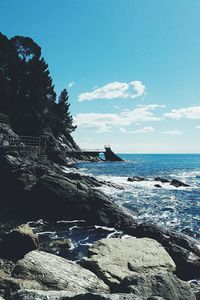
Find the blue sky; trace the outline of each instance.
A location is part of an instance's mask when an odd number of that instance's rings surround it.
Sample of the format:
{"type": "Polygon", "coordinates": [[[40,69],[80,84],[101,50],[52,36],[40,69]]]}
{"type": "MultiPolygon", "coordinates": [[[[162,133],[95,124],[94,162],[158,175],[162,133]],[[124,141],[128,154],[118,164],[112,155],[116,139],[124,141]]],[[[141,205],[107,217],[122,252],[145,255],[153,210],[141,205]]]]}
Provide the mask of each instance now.
{"type": "Polygon", "coordinates": [[[58,94],[63,88],[68,88],[71,105],[71,111],[78,128],[73,135],[79,145],[83,148],[98,148],[109,143],[115,151],[123,153],[200,153],[199,137],[200,131],[200,0],[194,0],[42,0],[17,0],[0,0],[0,31],[9,37],[16,35],[31,36],[42,48],[42,53],[49,66],[56,90],[58,94]]]}

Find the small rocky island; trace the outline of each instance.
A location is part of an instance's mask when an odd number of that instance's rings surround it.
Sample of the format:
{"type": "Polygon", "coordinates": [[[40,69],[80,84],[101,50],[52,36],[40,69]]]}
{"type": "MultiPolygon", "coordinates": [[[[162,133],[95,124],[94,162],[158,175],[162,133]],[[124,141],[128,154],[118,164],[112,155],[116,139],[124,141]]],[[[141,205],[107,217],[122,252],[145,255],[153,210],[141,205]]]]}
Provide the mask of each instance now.
{"type": "MultiPolygon", "coordinates": [[[[47,71],[46,80],[48,93],[48,102],[41,102],[37,99],[44,99],[43,95],[38,95],[34,93],[36,86],[41,88],[41,82],[36,82],[29,96],[29,106],[18,108],[5,104],[14,99],[2,88],[1,107],[2,112],[0,126],[0,185],[1,189],[0,232],[0,262],[1,266],[0,283],[0,299],[11,300],[62,300],[66,299],[79,300],[190,300],[200,299],[199,293],[194,294],[188,281],[196,279],[200,276],[200,245],[198,241],[186,235],[151,224],[139,221],[130,213],[117,205],[112,197],[105,194],[98,188],[110,183],[101,182],[90,176],[83,175],[71,169],[71,165],[78,161],[94,161],[100,158],[82,152],[72,138],[71,133],[74,129],[69,111],[68,97],[65,89],[61,94],[58,102],[52,101],[55,97],[49,76],[47,71]],[[113,228],[122,232],[122,237],[115,237],[99,239],[90,248],[87,256],[75,261],[70,260],[51,253],[47,247],[44,252],[40,242],[40,238],[28,224],[29,221],[40,219],[50,221],[63,220],[67,221],[82,220],[89,225],[95,225],[113,228]],[[37,105],[31,107],[34,96],[37,105]],[[2,99],[8,99],[4,103],[2,99]]],[[[4,59],[8,59],[6,55],[8,48],[12,56],[18,54],[14,63],[26,70],[26,77],[33,70],[32,65],[37,63],[38,69],[44,70],[45,62],[40,57],[40,48],[30,38],[18,37],[9,40],[4,36],[0,37],[6,47],[1,49],[4,59]]],[[[105,156],[106,160],[119,160],[109,148],[105,156]]],[[[65,241],[57,241],[56,247],[63,247],[67,249],[71,246],[65,241]]],[[[22,74],[14,71],[16,78],[22,74]]],[[[31,81],[27,81],[24,90],[31,81]]],[[[4,73],[8,72],[5,67],[4,73]]]]}

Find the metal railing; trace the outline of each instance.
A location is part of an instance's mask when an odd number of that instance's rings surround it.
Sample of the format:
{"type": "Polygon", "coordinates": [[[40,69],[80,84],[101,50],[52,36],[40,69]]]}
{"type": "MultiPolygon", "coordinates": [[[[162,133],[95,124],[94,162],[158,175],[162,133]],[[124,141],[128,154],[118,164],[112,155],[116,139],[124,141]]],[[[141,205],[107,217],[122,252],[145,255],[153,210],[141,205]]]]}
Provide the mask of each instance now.
{"type": "Polygon", "coordinates": [[[10,124],[10,120],[9,116],[6,115],[2,113],[0,113],[0,123],[6,124],[10,124]]]}

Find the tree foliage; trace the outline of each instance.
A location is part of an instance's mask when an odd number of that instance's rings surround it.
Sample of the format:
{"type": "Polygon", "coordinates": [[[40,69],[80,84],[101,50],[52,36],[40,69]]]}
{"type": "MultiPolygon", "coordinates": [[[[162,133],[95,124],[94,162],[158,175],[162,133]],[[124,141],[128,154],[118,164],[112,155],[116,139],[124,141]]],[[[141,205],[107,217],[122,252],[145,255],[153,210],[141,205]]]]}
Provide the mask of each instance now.
{"type": "Polygon", "coordinates": [[[67,91],[63,90],[57,102],[56,95],[50,74],[48,66],[41,54],[41,48],[30,37],[16,36],[9,40],[7,37],[0,33],[0,111],[11,116],[11,119],[15,130],[20,134],[35,135],[41,134],[44,128],[51,127],[55,135],[58,135],[72,132],[76,127],[72,125],[73,121],[69,111],[69,101],[67,91]]]}

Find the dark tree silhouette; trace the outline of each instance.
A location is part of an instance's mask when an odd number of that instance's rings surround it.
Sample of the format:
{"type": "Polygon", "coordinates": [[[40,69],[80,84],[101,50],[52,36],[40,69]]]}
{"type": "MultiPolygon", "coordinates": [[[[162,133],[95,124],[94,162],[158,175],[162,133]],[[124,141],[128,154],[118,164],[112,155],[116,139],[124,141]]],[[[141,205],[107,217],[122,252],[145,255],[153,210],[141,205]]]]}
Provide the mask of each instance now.
{"type": "Polygon", "coordinates": [[[0,112],[10,114],[15,131],[21,134],[30,135],[39,135],[46,127],[50,127],[56,135],[72,132],[76,128],[72,123],[72,117],[69,111],[69,104],[67,91],[64,89],[56,103],[56,95],[50,74],[48,66],[41,54],[41,48],[30,37],[16,36],[10,39],[0,33],[0,112]]]}

